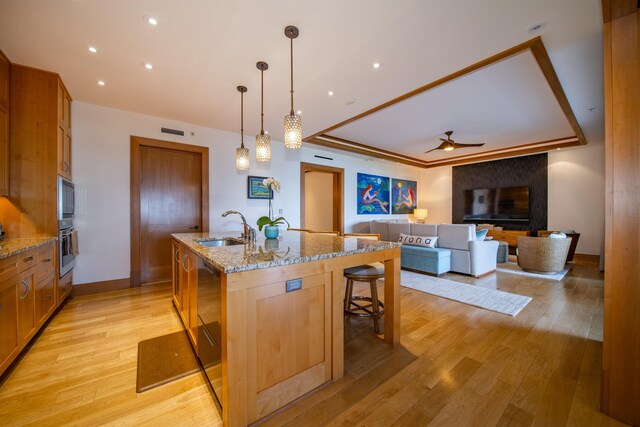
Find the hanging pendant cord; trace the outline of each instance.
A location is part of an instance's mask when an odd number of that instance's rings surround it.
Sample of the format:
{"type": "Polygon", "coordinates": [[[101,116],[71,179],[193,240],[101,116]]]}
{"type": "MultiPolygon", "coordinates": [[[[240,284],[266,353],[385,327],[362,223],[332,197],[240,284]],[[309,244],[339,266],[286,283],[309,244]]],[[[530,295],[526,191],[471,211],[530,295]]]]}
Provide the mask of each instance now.
{"type": "Polygon", "coordinates": [[[244,148],[243,137],[243,92],[241,92],[241,148],[244,148]]]}
{"type": "Polygon", "coordinates": [[[264,115],[263,111],[264,99],[263,86],[264,88],[263,81],[263,76],[264,70],[261,70],[261,135],[264,135],[264,130],[263,121],[264,115]]]}
{"type": "Polygon", "coordinates": [[[290,64],[291,72],[291,91],[290,89],[291,97],[291,108],[290,115],[294,115],[293,97],[294,93],[293,72],[293,30],[290,30],[290,46],[291,66],[290,64]]]}

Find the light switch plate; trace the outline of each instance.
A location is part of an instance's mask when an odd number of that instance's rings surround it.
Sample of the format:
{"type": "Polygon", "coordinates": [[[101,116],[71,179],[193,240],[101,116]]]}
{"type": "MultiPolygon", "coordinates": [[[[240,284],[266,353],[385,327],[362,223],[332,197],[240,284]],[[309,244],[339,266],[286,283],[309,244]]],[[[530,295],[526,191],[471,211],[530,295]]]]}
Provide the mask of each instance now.
{"type": "Polygon", "coordinates": [[[299,279],[295,279],[287,280],[286,283],[286,293],[302,289],[302,278],[297,278],[299,279]]]}

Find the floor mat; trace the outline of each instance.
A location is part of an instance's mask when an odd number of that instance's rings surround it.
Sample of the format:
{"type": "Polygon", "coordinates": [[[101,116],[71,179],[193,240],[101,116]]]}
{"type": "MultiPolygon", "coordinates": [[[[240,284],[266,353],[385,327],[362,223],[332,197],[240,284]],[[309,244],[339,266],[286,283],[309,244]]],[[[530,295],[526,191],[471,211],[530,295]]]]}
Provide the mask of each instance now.
{"type": "Polygon", "coordinates": [[[198,371],[199,367],[185,331],[173,333],[138,342],[138,349],[137,382],[136,391],[140,393],[183,377],[198,371]]]}

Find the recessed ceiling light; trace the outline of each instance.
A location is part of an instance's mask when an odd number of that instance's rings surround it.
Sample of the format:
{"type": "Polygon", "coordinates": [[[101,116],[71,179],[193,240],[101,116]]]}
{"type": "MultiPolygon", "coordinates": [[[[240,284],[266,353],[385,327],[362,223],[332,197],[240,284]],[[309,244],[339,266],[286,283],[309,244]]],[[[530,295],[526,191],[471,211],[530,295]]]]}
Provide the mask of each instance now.
{"type": "Polygon", "coordinates": [[[145,66],[146,69],[151,70],[153,69],[153,65],[150,63],[146,63],[145,66]]]}
{"type": "Polygon", "coordinates": [[[334,94],[334,92],[333,91],[329,91],[328,94],[329,96],[333,96],[334,94]]]}
{"type": "Polygon", "coordinates": [[[531,34],[537,33],[541,31],[546,27],[547,23],[546,21],[542,21],[533,24],[528,28],[527,32],[531,34]]]}
{"type": "Polygon", "coordinates": [[[105,86],[105,82],[102,80],[98,80],[97,84],[100,86],[105,86]]]}
{"type": "Polygon", "coordinates": [[[351,105],[356,102],[355,98],[351,98],[345,101],[346,106],[347,105],[351,105]]]}
{"type": "Polygon", "coordinates": [[[556,150],[561,150],[561,148],[556,148],[556,150]]]}
{"type": "Polygon", "coordinates": [[[376,69],[380,68],[381,64],[377,62],[376,62],[374,63],[373,64],[373,68],[376,69]]]}
{"type": "Polygon", "coordinates": [[[156,26],[158,23],[157,19],[153,17],[145,17],[146,21],[151,25],[156,26]]]}
{"type": "Polygon", "coordinates": [[[89,46],[88,49],[91,53],[97,53],[97,48],[92,46],[89,46]]]}
{"type": "Polygon", "coordinates": [[[302,113],[301,109],[300,111],[299,109],[297,112],[298,115],[301,115],[302,113]]]}

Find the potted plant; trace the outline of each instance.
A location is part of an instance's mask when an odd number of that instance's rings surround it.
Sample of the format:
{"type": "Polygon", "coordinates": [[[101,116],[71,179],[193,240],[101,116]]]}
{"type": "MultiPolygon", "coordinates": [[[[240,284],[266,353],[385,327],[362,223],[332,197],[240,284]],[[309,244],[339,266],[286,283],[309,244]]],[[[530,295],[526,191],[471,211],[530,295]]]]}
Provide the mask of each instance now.
{"type": "MultiPolygon", "coordinates": [[[[273,219],[272,196],[269,200],[269,215],[260,217],[257,221],[257,225],[260,231],[265,227],[265,237],[268,239],[274,239],[278,237],[279,233],[279,229],[278,225],[286,223],[288,227],[290,225],[284,217],[280,217],[273,219]]],[[[281,187],[279,181],[272,177],[263,180],[263,184],[272,192],[279,192],[281,187]]]]}

